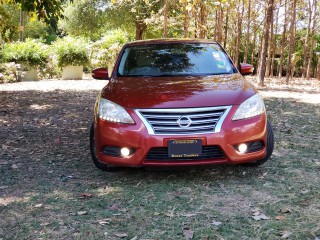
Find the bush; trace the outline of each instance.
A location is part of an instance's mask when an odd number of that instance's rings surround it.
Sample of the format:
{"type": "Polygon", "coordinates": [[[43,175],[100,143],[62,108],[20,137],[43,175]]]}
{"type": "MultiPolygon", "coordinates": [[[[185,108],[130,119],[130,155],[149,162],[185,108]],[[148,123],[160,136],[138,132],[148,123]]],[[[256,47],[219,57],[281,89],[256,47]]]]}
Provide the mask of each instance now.
{"type": "Polygon", "coordinates": [[[125,43],[129,41],[129,38],[127,33],[121,30],[114,30],[107,32],[105,36],[100,40],[94,43],[90,46],[91,52],[91,61],[92,67],[96,68],[97,67],[111,67],[113,66],[117,56],[122,47],[125,43]]]}
{"type": "Polygon", "coordinates": [[[59,67],[63,67],[71,65],[74,66],[84,66],[88,64],[89,64],[88,49],[87,51],[88,42],[85,40],[81,38],[64,37],[55,41],[52,45],[53,51],[55,52],[56,56],[57,63],[59,67]]]}
{"type": "Polygon", "coordinates": [[[61,69],[57,67],[56,58],[55,54],[51,53],[50,52],[47,63],[44,67],[39,69],[39,77],[42,79],[47,79],[60,78],[61,76],[61,69]]]}
{"type": "Polygon", "coordinates": [[[23,64],[27,66],[27,67],[31,67],[44,66],[46,63],[48,55],[48,53],[46,45],[36,40],[32,40],[28,39],[24,42],[8,43],[3,46],[1,50],[1,58],[3,62],[13,62],[23,64]]]}
{"type": "Polygon", "coordinates": [[[21,67],[17,64],[13,62],[9,63],[0,64],[0,83],[2,83],[17,82],[19,79],[19,73],[18,68],[21,67]]]}

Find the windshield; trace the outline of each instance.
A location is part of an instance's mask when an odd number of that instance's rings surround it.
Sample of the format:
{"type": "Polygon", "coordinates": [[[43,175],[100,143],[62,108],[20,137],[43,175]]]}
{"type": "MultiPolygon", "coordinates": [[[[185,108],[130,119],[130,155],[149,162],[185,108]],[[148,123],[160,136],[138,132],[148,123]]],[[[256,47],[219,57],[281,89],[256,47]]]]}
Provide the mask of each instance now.
{"type": "Polygon", "coordinates": [[[170,76],[193,75],[210,75],[231,74],[237,72],[233,65],[229,59],[218,44],[211,44],[177,43],[169,44],[156,44],[140,46],[132,46],[125,49],[118,68],[118,76],[170,76]]]}

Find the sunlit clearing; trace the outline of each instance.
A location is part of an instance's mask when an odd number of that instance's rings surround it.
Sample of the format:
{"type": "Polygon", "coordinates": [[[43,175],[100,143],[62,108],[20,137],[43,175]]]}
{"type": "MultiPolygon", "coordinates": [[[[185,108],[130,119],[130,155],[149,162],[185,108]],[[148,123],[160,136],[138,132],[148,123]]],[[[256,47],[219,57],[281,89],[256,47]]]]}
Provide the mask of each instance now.
{"type": "Polygon", "coordinates": [[[47,92],[51,92],[57,90],[67,91],[68,90],[82,91],[95,90],[100,90],[109,82],[105,80],[88,80],[84,81],[76,80],[64,80],[62,85],[61,81],[41,80],[43,81],[31,82],[27,82],[9,83],[1,84],[0,89],[2,91],[32,91],[47,92]]]}
{"type": "Polygon", "coordinates": [[[4,197],[0,198],[0,207],[1,205],[6,206],[13,203],[18,202],[25,202],[29,201],[30,197],[4,197]]]}
{"type": "Polygon", "coordinates": [[[9,122],[5,120],[0,118],[0,124],[5,124],[9,123],[9,122]]]}
{"type": "Polygon", "coordinates": [[[299,102],[304,103],[315,104],[319,104],[320,102],[320,94],[304,93],[295,92],[281,91],[260,91],[263,97],[268,98],[268,97],[273,98],[282,98],[295,99],[299,102]]]}
{"type": "Polygon", "coordinates": [[[47,195],[47,197],[52,197],[56,199],[61,199],[68,200],[74,197],[73,196],[73,195],[63,191],[58,191],[56,190],[54,191],[50,194],[47,195]]]}
{"type": "Polygon", "coordinates": [[[104,188],[99,188],[97,191],[99,196],[107,195],[113,193],[122,191],[121,190],[121,189],[117,187],[108,187],[108,186],[104,188]]]}
{"type": "Polygon", "coordinates": [[[49,104],[43,105],[33,104],[29,106],[31,107],[29,108],[37,110],[42,110],[52,108],[52,105],[47,105],[49,104]]]}

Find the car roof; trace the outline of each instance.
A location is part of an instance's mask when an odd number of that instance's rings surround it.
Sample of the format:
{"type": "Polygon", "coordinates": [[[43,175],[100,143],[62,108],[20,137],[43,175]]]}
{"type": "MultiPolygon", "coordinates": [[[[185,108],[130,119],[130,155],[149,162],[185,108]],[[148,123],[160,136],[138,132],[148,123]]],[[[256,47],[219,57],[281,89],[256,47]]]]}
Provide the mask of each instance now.
{"type": "Polygon", "coordinates": [[[217,43],[216,41],[208,39],[190,39],[180,38],[182,39],[176,38],[164,38],[160,39],[157,39],[141,40],[130,42],[124,45],[127,46],[136,46],[145,45],[158,44],[162,44],[181,43],[217,43]]]}

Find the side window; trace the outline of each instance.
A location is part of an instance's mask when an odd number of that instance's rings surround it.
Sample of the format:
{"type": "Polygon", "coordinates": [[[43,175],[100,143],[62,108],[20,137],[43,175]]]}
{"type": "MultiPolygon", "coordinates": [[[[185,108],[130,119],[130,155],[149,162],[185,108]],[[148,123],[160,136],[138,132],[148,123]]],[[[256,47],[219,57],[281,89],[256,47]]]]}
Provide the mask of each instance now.
{"type": "Polygon", "coordinates": [[[129,73],[127,71],[129,63],[128,58],[129,60],[128,56],[130,51],[128,48],[126,48],[122,56],[119,66],[118,70],[120,75],[125,75],[129,73]]]}

